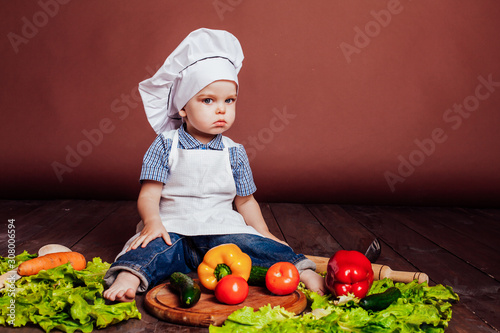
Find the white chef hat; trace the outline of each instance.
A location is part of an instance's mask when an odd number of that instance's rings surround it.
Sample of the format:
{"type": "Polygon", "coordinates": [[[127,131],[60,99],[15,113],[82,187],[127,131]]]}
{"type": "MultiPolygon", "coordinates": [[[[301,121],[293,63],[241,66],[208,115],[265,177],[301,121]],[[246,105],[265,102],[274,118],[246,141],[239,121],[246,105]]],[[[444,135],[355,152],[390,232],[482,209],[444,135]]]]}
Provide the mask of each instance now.
{"type": "Polygon", "coordinates": [[[144,105],[146,114],[149,121],[156,133],[178,128],[182,123],[179,112],[193,96],[212,82],[220,80],[229,80],[238,83],[237,75],[241,67],[244,56],[239,42],[234,35],[226,31],[201,28],[190,33],[168,57],[163,65],[154,76],[139,83],[139,89],[144,105]]]}

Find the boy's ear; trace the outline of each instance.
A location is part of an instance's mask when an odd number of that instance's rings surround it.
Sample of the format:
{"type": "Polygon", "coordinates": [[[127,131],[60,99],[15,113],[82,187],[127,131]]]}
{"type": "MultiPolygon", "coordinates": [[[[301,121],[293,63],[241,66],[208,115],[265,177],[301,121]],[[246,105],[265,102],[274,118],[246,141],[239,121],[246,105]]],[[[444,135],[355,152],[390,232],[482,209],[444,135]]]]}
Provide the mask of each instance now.
{"type": "Polygon", "coordinates": [[[179,109],[179,114],[182,118],[186,117],[187,114],[184,108],[183,107],[180,111],[179,109]]]}

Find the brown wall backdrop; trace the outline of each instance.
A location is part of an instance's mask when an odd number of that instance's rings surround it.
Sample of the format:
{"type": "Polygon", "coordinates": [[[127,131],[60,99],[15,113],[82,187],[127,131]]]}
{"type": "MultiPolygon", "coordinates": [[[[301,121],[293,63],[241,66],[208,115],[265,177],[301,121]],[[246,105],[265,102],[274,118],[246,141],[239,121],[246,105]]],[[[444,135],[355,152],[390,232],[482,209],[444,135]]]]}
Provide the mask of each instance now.
{"type": "Polygon", "coordinates": [[[229,30],[239,38],[245,53],[237,112],[237,122],[227,135],[246,146],[258,188],[256,196],[260,201],[499,206],[500,200],[500,2],[495,0],[473,1],[402,1],[198,0],[185,1],[163,0],[41,0],[37,1],[2,1],[0,86],[1,109],[0,138],[2,180],[0,190],[2,199],[61,198],[113,199],[135,199],[139,189],[138,179],[143,155],[155,136],[147,121],[137,90],[137,83],[154,73],[168,55],[189,32],[201,27],[229,30]]]}

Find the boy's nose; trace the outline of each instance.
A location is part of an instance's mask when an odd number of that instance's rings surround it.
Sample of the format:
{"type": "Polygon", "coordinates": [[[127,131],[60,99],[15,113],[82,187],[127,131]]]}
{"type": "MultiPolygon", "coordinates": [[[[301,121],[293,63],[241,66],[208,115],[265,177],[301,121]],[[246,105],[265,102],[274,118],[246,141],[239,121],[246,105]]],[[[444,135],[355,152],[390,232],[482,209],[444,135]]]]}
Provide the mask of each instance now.
{"type": "Polygon", "coordinates": [[[225,112],[225,103],[220,103],[222,104],[218,104],[217,111],[218,114],[224,114],[225,112]]]}

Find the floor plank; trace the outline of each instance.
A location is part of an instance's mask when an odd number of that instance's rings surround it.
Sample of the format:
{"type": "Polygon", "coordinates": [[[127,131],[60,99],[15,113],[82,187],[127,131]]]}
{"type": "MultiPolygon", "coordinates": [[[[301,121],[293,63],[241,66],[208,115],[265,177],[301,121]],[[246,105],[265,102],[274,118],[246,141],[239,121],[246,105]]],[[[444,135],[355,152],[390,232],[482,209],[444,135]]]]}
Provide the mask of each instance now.
{"type": "Polygon", "coordinates": [[[460,296],[469,310],[475,313],[484,321],[495,327],[500,327],[500,319],[497,315],[500,310],[500,301],[498,294],[500,287],[500,283],[439,246],[393,218],[385,214],[376,207],[359,206],[350,210],[350,214],[367,228],[379,236],[397,252],[403,256],[421,271],[427,273],[432,281],[442,284],[451,285],[460,296]]]}
{"type": "MultiPolygon", "coordinates": [[[[460,302],[453,307],[453,317],[446,332],[498,332],[500,325],[497,314],[500,310],[499,297],[500,285],[498,278],[498,254],[500,223],[500,210],[496,209],[361,206],[316,204],[260,203],[261,210],[271,232],[279,238],[285,240],[299,253],[329,257],[339,249],[355,249],[362,252],[375,236],[382,242],[382,253],[377,263],[386,264],[397,270],[422,270],[431,277],[431,284],[441,283],[451,285],[461,298],[460,302]]],[[[26,248],[32,253],[45,243],[54,242],[69,245],[74,250],[84,253],[87,258],[100,257],[105,261],[112,262],[125,243],[135,232],[135,227],[139,220],[135,202],[75,201],[62,200],[48,201],[16,201],[2,200],[0,204],[0,213],[8,219],[15,218],[16,234],[16,244],[19,250],[26,248]]],[[[137,296],[136,301],[143,316],[142,320],[131,320],[106,328],[102,332],[148,332],[152,331],[175,332],[208,332],[208,328],[192,327],[172,324],[159,320],[147,313],[144,307],[144,294],[137,296]]],[[[30,326],[16,329],[2,328],[4,332],[44,332],[40,329],[30,326]]],[[[6,233],[0,232],[0,241],[6,241],[6,233]]],[[[1,226],[6,229],[8,221],[3,220],[1,226]]]]}
{"type": "Polygon", "coordinates": [[[368,246],[377,237],[365,228],[358,222],[347,214],[341,207],[336,205],[316,204],[309,204],[305,206],[341,246],[345,250],[355,250],[364,253],[368,246]]]}
{"type": "MultiPolygon", "coordinates": [[[[34,238],[37,233],[50,231],[50,226],[57,226],[59,219],[68,214],[70,208],[75,206],[77,203],[68,200],[64,201],[48,201],[43,203],[43,204],[23,215],[13,217],[15,229],[16,253],[20,253],[23,249],[35,254],[38,250],[37,246],[31,247],[28,246],[21,248],[22,243],[34,238]]],[[[2,238],[6,235],[2,232],[2,238]]]]}
{"type": "Polygon", "coordinates": [[[120,202],[112,213],[107,216],[104,222],[99,224],[94,228],[82,239],[72,246],[72,250],[83,253],[87,258],[100,257],[105,261],[112,263],[125,244],[127,240],[135,234],[136,225],[140,221],[135,202],[131,201],[120,202]]]}
{"type": "Polygon", "coordinates": [[[458,212],[452,209],[446,208],[434,208],[412,207],[411,210],[416,212],[424,210],[424,213],[431,218],[464,235],[499,251],[500,251],[500,223],[489,218],[476,215],[468,216],[462,212],[458,212]],[[486,229],[489,232],[485,232],[486,229]]]}
{"type": "MultiPolygon", "coordinates": [[[[34,210],[38,208],[46,203],[46,201],[38,200],[15,201],[7,200],[0,200],[0,212],[4,219],[18,219],[24,216],[34,210]]],[[[4,222],[2,219],[1,223],[3,224],[4,222]]]]}
{"type": "Polygon", "coordinates": [[[454,207],[453,210],[461,213],[466,215],[471,218],[481,218],[481,219],[485,218],[493,221],[496,222],[492,224],[492,227],[496,229],[496,230],[500,230],[500,224],[497,222],[500,222],[500,209],[481,209],[465,207],[454,207]]]}
{"type": "MultiPolygon", "coordinates": [[[[12,235],[8,233],[9,225],[12,225],[14,229],[20,226],[21,221],[23,221],[24,217],[29,214],[33,211],[44,205],[45,201],[18,201],[0,200],[0,216],[2,216],[2,220],[0,222],[0,244],[7,244],[9,239],[12,235]]],[[[3,247],[5,248],[0,249],[0,256],[7,256],[7,247],[3,247]]],[[[15,240],[16,245],[18,240],[15,240]]],[[[17,233],[17,230],[14,232],[17,233]]]]}
{"type": "Polygon", "coordinates": [[[273,214],[269,204],[265,203],[259,203],[260,206],[262,214],[265,220],[270,232],[279,239],[285,242],[285,238],[273,214]]]}
{"type": "MultiPolygon", "coordinates": [[[[355,250],[364,253],[371,242],[378,236],[366,228],[354,218],[343,208],[337,205],[326,205],[308,205],[308,207],[318,220],[333,237],[337,240],[344,250],[355,250]]],[[[381,244],[381,254],[375,263],[387,265],[394,270],[405,271],[417,271],[417,268],[412,265],[403,257],[397,253],[386,243],[382,240],[379,240],[381,244]]]]}
{"type": "Polygon", "coordinates": [[[338,243],[318,221],[304,205],[280,203],[272,203],[270,207],[285,237],[286,242],[293,248],[296,253],[300,253],[318,256],[328,256],[338,250],[342,249],[338,243]]]}
{"type": "Polygon", "coordinates": [[[78,241],[84,237],[118,207],[118,202],[92,201],[71,201],[72,205],[64,204],[65,214],[53,223],[49,223],[46,221],[39,221],[38,224],[47,225],[41,231],[33,233],[33,236],[28,239],[18,243],[19,248],[37,249],[44,245],[57,243],[72,248],[78,241]]]}
{"type": "Polygon", "coordinates": [[[499,332],[493,328],[482,320],[465,306],[464,302],[460,301],[458,304],[454,304],[452,308],[452,319],[449,323],[449,327],[446,329],[445,333],[492,333],[499,332]]]}
{"type": "Polygon", "coordinates": [[[384,214],[388,214],[418,233],[443,248],[480,270],[493,277],[499,282],[500,272],[500,252],[471,237],[448,226],[448,222],[454,222],[447,219],[447,222],[439,221],[428,217],[424,211],[397,207],[393,208],[389,207],[384,207],[384,214]]]}

